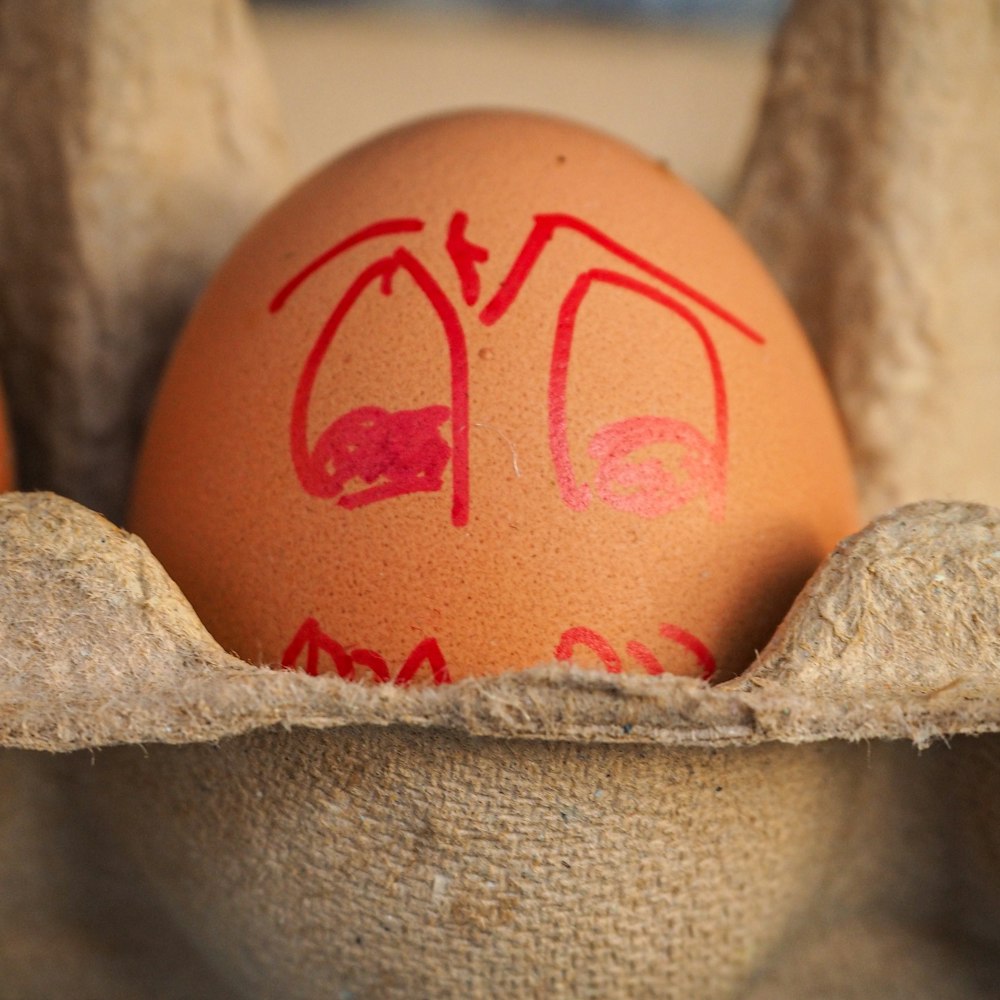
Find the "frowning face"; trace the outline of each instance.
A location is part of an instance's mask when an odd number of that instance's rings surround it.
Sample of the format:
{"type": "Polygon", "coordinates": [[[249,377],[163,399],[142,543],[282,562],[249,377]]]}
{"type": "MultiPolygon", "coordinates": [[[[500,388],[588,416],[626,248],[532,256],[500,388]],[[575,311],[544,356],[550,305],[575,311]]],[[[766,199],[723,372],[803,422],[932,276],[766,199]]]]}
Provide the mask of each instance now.
{"type": "Polygon", "coordinates": [[[616,671],[729,675],[747,663],[823,554],[855,524],[850,475],[833,412],[803,337],[772,286],[725,222],[673,177],[605,139],[562,124],[524,116],[467,115],[424,124],[374,143],[333,166],[277,209],[239,248],[195,314],[164,388],[141,467],[132,522],[182,585],[210,629],[244,656],[360,680],[441,682],[559,659],[616,671]],[[413,209],[376,215],[385,202],[413,209]],[[450,161],[454,178],[432,176],[450,161]]]}

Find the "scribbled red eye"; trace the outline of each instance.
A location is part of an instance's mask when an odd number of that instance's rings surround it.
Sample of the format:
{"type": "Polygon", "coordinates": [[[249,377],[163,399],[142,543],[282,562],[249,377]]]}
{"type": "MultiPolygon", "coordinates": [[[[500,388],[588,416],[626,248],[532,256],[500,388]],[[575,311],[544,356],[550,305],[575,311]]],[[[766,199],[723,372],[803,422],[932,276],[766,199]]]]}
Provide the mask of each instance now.
{"type": "Polygon", "coordinates": [[[314,495],[336,499],[340,506],[351,509],[381,500],[416,492],[436,492],[442,488],[444,472],[451,455],[451,448],[442,435],[441,426],[449,419],[450,409],[445,406],[429,406],[417,410],[389,411],[379,407],[363,406],[349,411],[336,419],[321,433],[310,454],[308,482],[314,495]]]}
{"type": "Polygon", "coordinates": [[[661,517],[703,495],[711,518],[719,520],[724,514],[728,441],[728,399],[718,349],[704,319],[669,290],[629,274],[603,269],[590,269],[579,276],[560,305],[552,354],[549,403],[550,445],[564,500],[573,510],[587,510],[593,495],[613,508],[645,518],[661,517]],[[645,403],[653,412],[612,420],[590,433],[585,452],[594,462],[591,481],[575,456],[569,429],[572,391],[586,399],[596,421],[606,408],[616,412],[645,403]],[[628,370],[633,352],[639,356],[660,352],[666,373],[675,365],[684,381],[681,391],[671,390],[662,375],[651,385],[647,372],[634,371],[630,395],[602,398],[600,380],[609,367],[628,370]],[[603,329],[588,332],[586,306],[596,295],[610,294],[617,305],[632,306],[632,323],[623,322],[611,344],[603,329]],[[688,411],[701,394],[707,434],[688,419],[661,411],[673,401],[683,400],[688,411]],[[577,372],[590,373],[590,382],[581,388],[577,372]],[[670,467],[665,456],[669,450],[680,456],[670,467]],[[632,335],[632,343],[622,343],[626,331],[632,335]],[[596,365],[593,355],[599,352],[605,359],[596,365]],[[675,364],[682,355],[687,364],[675,364]]]}
{"type": "MultiPolygon", "coordinates": [[[[306,358],[294,395],[290,435],[291,457],[303,489],[314,497],[335,500],[341,508],[352,509],[414,493],[434,493],[443,489],[446,466],[452,461],[452,521],[463,524],[468,516],[468,431],[467,346],[458,313],[430,273],[410,251],[400,248],[364,267],[336,302],[306,358]],[[387,383],[383,347],[372,343],[372,303],[387,298],[381,309],[412,310],[412,300],[423,301],[427,328],[416,335],[440,341],[440,363],[431,384],[450,400],[451,405],[433,404],[411,409],[391,409],[364,401],[366,392],[386,397],[387,383]],[[357,353],[376,348],[366,371],[364,360],[350,365],[352,354],[345,345],[354,315],[367,308],[369,314],[361,320],[361,343],[354,348],[357,353]],[[441,426],[451,421],[453,445],[446,440],[441,426]],[[311,427],[326,424],[311,444],[311,427]]],[[[405,378],[407,359],[398,334],[394,338],[405,378]]]]}
{"type": "Polygon", "coordinates": [[[593,484],[596,495],[609,506],[647,518],[659,517],[681,507],[699,495],[706,494],[712,499],[714,509],[721,509],[724,498],[724,468],[720,460],[721,448],[688,423],[666,417],[641,416],[608,424],[591,437],[587,450],[597,465],[593,484]],[[679,465],[684,475],[678,475],[656,457],[643,457],[643,450],[658,445],[677,445],[682,451],[679,465]]]}

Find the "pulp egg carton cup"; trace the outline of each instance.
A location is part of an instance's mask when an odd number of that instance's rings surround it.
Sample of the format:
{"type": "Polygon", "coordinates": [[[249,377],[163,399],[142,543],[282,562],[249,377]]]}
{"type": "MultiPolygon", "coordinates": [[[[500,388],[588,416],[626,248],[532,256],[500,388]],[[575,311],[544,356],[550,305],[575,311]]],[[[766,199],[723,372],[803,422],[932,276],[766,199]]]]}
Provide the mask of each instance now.
{"type": "Polygon", "coordinates": [[[370,686],[245,663],[221,650],[144,544],[77,500],[120,517],[142,414],[175,324],[227,242],[284,182],[277,126],[242,8],[233,0],[145,5],[132,22],[112,0],[91,0],[39,16],[23,4],[0,30],[0,75],[32,55],[57,96],[32,132],[15,104],[0,105],[0,127],[15,138],[0,158],[0,204],[55,205],[48,216],[10,210],[2,218],[0,260],[12,303],[3,313],[3,365],[26,479],[56,489],[0,497],[0,999],[64,998],[633,997],[766,1000],[995,997],[1000,979],[1000,741],[1000,512],[986,505],[919,496],[1000,496],[996,428],[975,412],[982,386],[951,392],[1000,327],[1000,294],[987,282],[974,309],[965,283],[990,271],[1000,247],[1000,71],[993,52],[996,4],[817,1],[794,3],[773,49],[770,88],[732,212],[784,280],[838,391],[870,513],[889,509],[837,547],[803,590],[773,639],[743,675],[714,687],[692,678],[613,675],[556,663],[441,687],[370,686]],[[154,120],[114,81],[145,64],[154,120]],[[47,195],[24,164],[51,163],[53,150],[64,156],[47,195]],[[203,172],[185,189],[171,172],[187,152],[203,172]],[[67,121],[84,124],[82,145],[65,145],[67,121]],[[935,480],[936,448],[954,438],[935,480]],[[47,247],[50,267],[25,278],[47,247]],[[217,226],[197,217],[210,202],[217,226]],[[178,120],[195,135],[178,141],[178,120]]]}

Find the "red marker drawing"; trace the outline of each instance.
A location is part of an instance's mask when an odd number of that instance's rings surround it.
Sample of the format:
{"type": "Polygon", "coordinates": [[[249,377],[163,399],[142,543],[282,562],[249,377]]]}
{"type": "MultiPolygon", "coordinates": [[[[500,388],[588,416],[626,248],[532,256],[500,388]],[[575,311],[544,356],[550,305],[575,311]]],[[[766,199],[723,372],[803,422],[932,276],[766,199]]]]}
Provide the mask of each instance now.
{"type": "Polygon", "coordinates": [[[304,672],[313,676],[333,671],[321,669],[320,655],[328,657],[336,673],[344,679],[354,681],[359,679],[356,668],[360,666],[369,669],[376,683],[393,683],[400,686],[408,685],[425,664],[429,667],[434,685],[452,683],[444,656],[436,639],[431,637],[422,639],[409,654],[393,681],[386,659],[376,651],[365,648],[347,649],[322,630],[317,619],[310,617],[303,622],[282,655],[281,666],[287,669],[299,669],[299,661],[304,651],[306,655],[304,672]]]}
{"type": "Polygon", "coordinates": [[[469,306],[476,305],[480,295],[480,278],[477,267],[488,260],[489,254],[485,248],[468,240],[465,234],[469,216],[463,212],[455,212],[449,224],[446,249],[459,277],[464,302],[469,306]]]}
{"type": "MultiPolygon", "coordinates": [[[[564,631],[554,651],[555,658],[560,661],[572,661],[575,647],[582,644],[594,652],[609,673],[622,673],[622,660],[607,640],[597,632],[585,627],[575,626],[564,631]]],[[[701,669],[701,678],[708,681],[715,674],[717,667],[714,656],[705,644],[690,632],[672,624],[662,624],[658,630],[662,636],[682,646],[694,655],[701,669]]],[[[626,651],[649,675],[662,675],[666,670],[651,649],[641,642],[632,640],[626,643],[626,651]]]]}
{"type": "Polygon", "coordinates": [[[711,517],[721,519],[724,511],[728,424],[728,411],[722,369],[718,354],[706,329],[695,313],[676,299],[643,282],[606,270],[587,271],[576,280],[560,309],[552,355],[549,385],[549,444],[563,501],[574,510],[586,510],[591,498],[590,486],[578,481],[571,463],[566,411],[567,385],[574,332],[580,307],[595,283],[620,287],[641,296],[679,317],[700,338],[711,374],[714,395],[715,439],[710,441],[690,423],[664,416],[639,416],[604,426],[591,437],[587,452],[599,465],[593,490],[607,505],[651,519],[679,508],[703,491],[707,494],[711,517]],[[686,451],[681,465],[689,475],[683,484],[656,459],[635,464],[628,457],[640,448],[657,443],[682,444],[686,451]]]}
{"type": "MultiPolygon", "coordinates": [[[[400,248],[365,267],[337,302],[307,356],[293,397],[290,438],[292,460],[301,485],[310,495],[336,500],[340,506],[352,509],[381,500],[417,492],[435,492],[442,487],[444,467],[452,460],[452,521],[457,527],[468,523],[469,477],[468,444],[469,431],[468,366],[466,340],[456,309],[428,270],[406,248],[400,248]],[[308,439],[308,424],[315,386],[322,365],[341,326],[358,299],[374,285],[385,295],[392,295],[393,283],[401,273],[409,278],[428,301],[439,321],[448,347],[450,361],[451,405],[391,413],[372,407],[362,407],[344,414],[331,422],[312,445],[308,439]],[[450,448],[437,428],[450,418],[453,442],[450,448]],[[367,486],[349,493],[347,484],[360,477],[367,486]]],[[[271,301],[271,312],[278,312],[292,295],[315,271],[368,240],[421,227],[413,220],[397,220],[367,227],[317,257],[288,282],[271,301]]]]}
{"type": "Polygon", "coordinates": [[[564,631],[556,647],[554,655],[557,660],[564,661],[572,660],[575,646],[584,645],[594,652],[609,673],[622,673],[622,661],[608,641],[602,636],[587,627],[574,626],[564,631]]]}
{"type": "MultiPolygon", "coordinates": [[[[617,510],[645,518],[661,517],[704,494],[712,519],[724,517],[728,452],[729,412],[722,363],[702,313],[720,320],[754,344],[762,345],[765,338],[715,300],[577,217],[559,214],[540,214],[499,286],[479,312],[477,321],[486,327],[496,325],[512,307],[540,259],[559,233],[573,234],[614,260],[614,266],[583,269],[564,293],[554,317],[547,399],[540,402],[547,421],[549,449],[561,498],[572,511],[585,511],[594,498],[617,510]],[[711,379],[714,417],[711,435],[669,415],[640,415],[611,422],[591,434],[585,450],[596,466],[588,483],[572,465],[566,398],[580,311],[592,289],[602,286],[640,297],[668,313],[699,341],[711,379]],[[655,459],[632,460],[637,451],[655,444],[681,445],[683,482],[655,459]]],[[[469,521],[469,380],[466,330],[457,307],[437,279],[413,251],[400,244],[363,267],[334,306],[307,355],[293,395],[290,434],[291,461],[304,490],[348,510],[410,494],[443,490],[447,467],[451,463],[452,525],[462,527],[469,521]],[[389,297],[400,279],[408,279],[425,298],[439,322],[449,353],[450,402],[409,411],[363,405],[336,416],[311,442],[308,428],[317,378],[343,323],[362,296],[376,290],[389,297]],[[441,430],[450,423],[451,444],[441,430]]],[[[385,658],[372,649],[344,649],[311,618],[304,622],[283,655],[282,665],[293,666],[305,651],[307,673],[319,673],[320,655],[327,657],[340,677],[355,679],[360,666],[381,683],[391,679],[385,658]]],[[[318,271],[374,241],[412,237],[426,229],[423,219],[402,218],[380,221],[356,231],[316,257],[284,284],[270,302],[274,314],[318,271]]],[[[468,238],[468,213],[456,211],[448,222],[444,247],[453,267],[465,308],[477,306],[482,292],[480,267],[490,259],[488,249],[468,238]]],[[[591,629],[576,625],[561,634],[555,657],[569,660],[577,644],[588,647],[611,673],[622,672],[622,659],[606,639],[591,629]]],[[[406,684],[426,664],[437,684],[451,681],[437,639],[425,638],[410,652],[394,682],[406,684]]],[[[660,634],[694,654],[707,680],[717,669],[712,652],[693,634],[672,624],[662,624],[660,634]]],[[[626,643],[626,654],[652,676],[665,670],[650,648],[636,639],[626,643]]]]}
{"type": "MultiPolygon", "coordinates": [[[[725,382],[718,352],[698,309],[720,320],[757,345],[765,342],[761,335],[712,298],[573,215],[540,214],[506,274],[477,317],[484,326],[495,325],[513,305],[541,257],[559,233],[574,233],[633,273],[597,267],[584,270],[566,291],[554,321],[547,404],[549,446],[561,498],[571,510],[584,511],[594,497],[613,508],[645,518],[659,517],[704,494],[712,519],[724,516],[729,420],[725,382]],[[567,416],[567,388],[576,326],[582,305],[593,288],[602,284],[644,298],[674,316],[700,341],[712,381],[714,420],[711,438],[687,422],[665,415],[641,415],[608,424],[590,436],[586,452],[596,465],[592,483],[583,482],[572,465],[567,416]],[[654,444],[681,445],[683,482],[653,458],[633,462],[635,452],[654,444]]],[[[313,496],[331,499],[346,510],[412,493],[440,491],[448,462],[452,463],[452,524],[463,527],[469,518],[469,384],[466,334],[458,310],[441,285],[412,251],[401,246],[365,267],[336,304],[306,359],[294,396],[290,434],[292,460],[302,486],[313,496]],[[334,419],[311,445],[308,439],[308,419],[317,377],[340,327],[360,297],[376,284],[388,296],[398,275],[407,276],[424,295],[438,319],[449,348],[451,404],[401,412],[363,406],[334,419]],[[450,420],[452,444],[447,443],[439,428],[450,420]]],[[[424,232],[424,220],[400,217],[375,223],[348,236],[312,260],[281,288],[269,305],[273,314],[317,271],[372,241],[424,232]]],[[[487,248],[468,239],[468,213],[456,210],[448,224],[444,247],[457,275],[463,304],[474,307],[481,295],[480,266],[490,258],[487,248]]]]}
{"type": "Polygon", "coordinates": [[[485,326],[497,323],[514,303],[541,256],[559,232],[577,234],[645,277],[641,278],[602,267],[581,272],[562,300],[557,317],[549,378],[548,421],[550,450],[562,499],[572,510],[586,510],[591,500],[591,486],[579,481],[571,463],[567,421],[567,389],[574,334],[581,306],[594,286],[605,284],[641,296],[679,318],[701,342],[712,379],[715,439],[711,441],[691,424],[665,416],[639,416],[605,426],[591,437],[587,451],[598,467],[592,491],[607,505],[644,517],[656,517],[679,508],[701,493],[706,494],[710,516],[720,521],[724,514],[726,468],[728,457],[728,409],[724,377],[718,353],[706,327],[695,311],[695,306],[723,321],[754,343],[762,345],[765,338],[716,301],[578,218],[564,214],[543,214],[535,217],[535,225],[498,290],[479,315],[485,326]],[[628,457],[640,448],[657,443],[672,443],[684,446],[683,467],[688,476],[683,484],[655,459],[634,463],[628,457]]]}
{"type": "MultiPolygon", "coordinates": [[[[376,683],[394,683],[401,686],[411,683],[422,666],[429,666],[434,685],[451,683],[452,679],[444,656],[436,638],[426,637],[420,640],[410,653],[393,680],[386,660],[379,652],[366,648],[346,648],[326,633],[313,616],[303,622],[282,655],[281,666],[287,669],[300,669],[312,676],[334,671],[345,680],[360,680],[356,667],[367,668],[376,683]],[[321,659],[324,655],[332,665],[334,670],[321,669],[321,659]],[[301,667],[299,662],[304,652],[306,661],[301,667]]],[[[576,625],[563,632],[554,651],[555,659],[562,661],[572,660],[575,648],[581,644],[591,650],[609,673],[622,673],[623,661],[609,642],[594,630],[576,625]]],[[[691,633],[672,624],[662,624],[659,630],[662,636],[681,645],[695,656],[702,670],[701,677],[708,681],[717,669],[714,657],[705,645],[691,633]]],[[[646,644],[634,640],[626,643],[626,652],[650,675],[662,675],[666,670],[646,644]]]]}

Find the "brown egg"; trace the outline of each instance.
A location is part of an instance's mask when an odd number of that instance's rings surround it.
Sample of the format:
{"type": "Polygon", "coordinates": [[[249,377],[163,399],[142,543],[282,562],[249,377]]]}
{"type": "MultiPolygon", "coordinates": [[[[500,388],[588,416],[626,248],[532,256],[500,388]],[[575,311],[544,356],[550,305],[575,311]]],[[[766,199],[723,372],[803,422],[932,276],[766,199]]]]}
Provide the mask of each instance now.
{"type": "Polygon", "coordinates": [[[0,492],[6,492],[15,489],[16,477],[16,466],[5,395],[0,388],[0,492]]]}
{"type": "Polygon", "coordinates": [[[159,396],[138,471],[130,518],[221,643],[247,659],[365,680],[439,682],[562,660],[609,670],[728,677],[750,664],[817,563],[858,521],[851,471],[833,405],[803,334],[771,279],[726,219],[667,169],[618,142],[579,126],[528,114],[478,111],[427,120],[393,131],[342,156],[294,191],[243,239],[208,288],[181,339],[159,396]]]}

